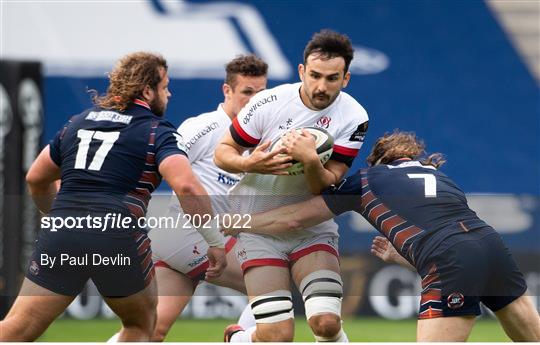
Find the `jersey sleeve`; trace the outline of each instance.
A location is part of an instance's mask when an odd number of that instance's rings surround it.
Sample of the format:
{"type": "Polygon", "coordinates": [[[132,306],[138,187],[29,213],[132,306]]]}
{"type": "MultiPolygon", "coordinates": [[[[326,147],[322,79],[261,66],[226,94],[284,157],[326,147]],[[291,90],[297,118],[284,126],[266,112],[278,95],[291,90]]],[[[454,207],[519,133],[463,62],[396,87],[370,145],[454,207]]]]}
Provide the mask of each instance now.
{"type": "Polygon", "coordinates": [[[334,138],[334,149],[330,159],[345,163],[350,167],[358,153],[364,141],[368,126],[368,117],[366,112],[358,103],[357,106],[349,110],[354,113],[346,116],[349,120],[336,138],[334,138]]]}
{"type": "Polygon", "coordinates": [[[187,149],[184,142],[182,136],[178,133],[173,125],[166,121],[162,121],[164,122],[160,122],[155,132],[155,138],[154,142],[155,148],[155,158],[156,166],[159,166],[162,161],[169,156],[176,154],[181,154],[187,156],[187,149]]]}
{"type": "Polygon", "coordinates": [[[262,136],[263,123],[266,116],[265,115],[270,107],[269,103],[277,100],[277,96],[263,91],[255,95],[251,99],[235,118],[234,118],[230,127],[230,131],[233,138],[238,145],[249,148],[257,146],[260,143],[262,136]]]}
{"type": "Polygon", "coordinates": [[[329,187],[322,192],[322,196],[327,206],[336,216],[348,211],[360,211],[362,197],[361,193],[362,189],[360,172],[357,173],[346,178],[341,181],[336,185],[333,185],[329,187]]]}
{"type": "Polygon", "coordinates": [[[203,122],[198,122],[198,117],[193,117],[185,120],[180,126],[177,131],[181,136],[183,138],[189,159],[192,163],[200,159],[204,156],[205,152],[213,148],[209,146],[212,138],[209,132],[216,128],[212,126],[220,125],[214,122],[210,124],[203,122]]]}
{"type": "Polygon", "coordinates": [[[61,143],[64,136],[67,130],[69,125],[73,122],[71,118],[63,127],[63,128],[59,130],[50,142],[49,144],[50,152],[50,157],[57,166],[61,166],[62,161],[61,150],[61,143]]]}

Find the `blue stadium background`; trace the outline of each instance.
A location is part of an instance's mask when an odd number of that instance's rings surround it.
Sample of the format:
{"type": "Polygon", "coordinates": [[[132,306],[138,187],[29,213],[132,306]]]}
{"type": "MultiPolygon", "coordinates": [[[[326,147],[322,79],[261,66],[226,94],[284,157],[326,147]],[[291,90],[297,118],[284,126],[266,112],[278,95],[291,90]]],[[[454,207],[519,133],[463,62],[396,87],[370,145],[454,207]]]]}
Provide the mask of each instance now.
{"type": "MultiPolygon", "coordinates": [[[[538,85],[513,47],[505,33],[486,4],[479,1],[406,1],[379,0],[336,3],[323,1],[264,1],[250,2],[264,18],[266,24],[293,69],[301,62],[303,47],[313,33],[323,28],[331,28],[349,35],[354,44],[372,48],[385,54],[389,61],[388,67],[378,74],[354,74],[346,91],[364,105],[370,116],[370,126],[366,142],[353,168],[361,168],[375,138],[395,128],[415,131],[427,142],[429,151],[444,152],[449,162],[442,168],[468,193],[486,193],[528,195],[533,197],[533,206],[526,209],[534,219],[532,225],[527,231],[505,236],[513,248],[538,252],[540,248],[540,216],[538,198],[540,192],[540,106],[538,85]]],[[[48,141],[60,126],[73,114],[90,105],[87,89],[105,90],[107,81],[104,77],[90,78],[47,75],[44,79],[46,124],[44,138],[48,141]]],[[[189,116],[213,109],[222,99],[220,79],[171,79],[170,88],[173,94],[167,113],[168,118],[176,125],[189,116]]],[[[349,252],[366,249],[372,234],[342,230],[342,250],[349,252]]],[[[165,16],[166,10],[158,0],[148,1],[148,10],[165,16]]],[[[270,87],[285,82],[270,79],[270,87]]],[[[248,40],[242,37],[244,44],[254,51],[248,40]]],[[[298,81],[295,71],[289,81],[298,81]]],[[[203,0],[189,3],[208,3],[203,0]]]]}

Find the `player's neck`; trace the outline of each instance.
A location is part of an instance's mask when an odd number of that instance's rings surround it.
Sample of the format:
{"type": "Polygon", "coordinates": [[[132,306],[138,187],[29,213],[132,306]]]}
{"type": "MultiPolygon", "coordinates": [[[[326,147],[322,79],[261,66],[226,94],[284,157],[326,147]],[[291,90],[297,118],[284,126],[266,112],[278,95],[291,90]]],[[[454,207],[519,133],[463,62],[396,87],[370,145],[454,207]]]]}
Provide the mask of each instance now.
{"type": "Polygon", "coordinates": [[[237,114],[234,114],[232,104],[226,101],[220,104],[223,110],[231,120],[235,117],[236,117],[237,114]]]}

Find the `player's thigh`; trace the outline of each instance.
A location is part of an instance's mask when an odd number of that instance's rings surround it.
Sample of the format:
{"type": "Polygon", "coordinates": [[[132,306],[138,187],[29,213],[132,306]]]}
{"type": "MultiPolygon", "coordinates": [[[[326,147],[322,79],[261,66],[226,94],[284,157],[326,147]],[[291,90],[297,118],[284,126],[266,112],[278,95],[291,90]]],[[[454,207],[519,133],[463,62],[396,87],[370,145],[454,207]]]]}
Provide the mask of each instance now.
{"type": "Polygon", "coordinates": [[[190,300],[194,292],[194,282],[188,277],[169,268],[163,267],[156,267],[156,279],[158,290],[157,319],[156,328],[155,332],[160,339],[165,337],[171,327],[190,300]]]}
{"type": "Polygon", "coordinates": [[[503,308],[495,312],[495,313],[507,335],[514,341],[532,341],[536,342],[540,341],[540,317],[530,297],[525,295],[521,296],[503,308]]]}
{"type": "MultiPolygon", "coordinates": [[[[43,333],[48,326],[66,309],[76,296],[67,296],[58,294],[38,285],[27,278],[25,278],[18,296],[15,301],[4,320],[7,323],[12,323],[12,325],[4,324],[4,327],[9,327],[18,332],[18,336],[25,336],[21,341],[26,341],[33,340],[43,333]]],[[[4,329],[0,338],[2,338],[12,329],[4,329]]],[[[7,339],[12,341],[17,339],[7,339]]]]}
{"type": "Polygon", "coordinates": [[[291,274],[296,285],[299,286],[305,277],[314,272],[322,270],[329,270],[334,272],[340,274],[339,260],[335,255],[326,251],[316,251],[300,258],[292,263],[291,268],[291,274]]]}
{"type": "Polygon", "coordinates": [[[306,315],[309,324],[316,336],[320,336],[332,338],[341,330],[341,309],[343,293],[343,283],[340,276],[339,261],[335,254],[327,251],[315,251],[296,260],[292,266],[292,271],[293,279],[303,298],[306,315]]]}
{"type": "Polygon", "coordinates": [[[475,321],[475,316],[454,316],[452,317],[442,317],[418,320],[417,329],[417,341],[420,342],[463,342],[467,340],[474,325],[475,321]]]}
{"type": "Polygon", "coordinates": [[[480,242],[472,240],[465,240],[441,250],[435,250],[430,256],[425,258],[426,264],[421,265],[417,269],[422,279],[422,288],[419,312],[419,320],[432,319],[442,317],[455,317],[476,316],[481,314],[480,300],[485,287],[491,264],[480,242]]]}
{"type": "Polygon", "coordinates": [[[157,285],[155,279],[151,279],[150,283],[142,290],[136,293],[126,297],[108,297],[104,296],[104,300],[108,305],[120,318],[124,326],[135,326],[147,329],[153,329],[156,315],[157,297],[157,285]]]}
{"type": "Polygon", "coordinates": [[[236,252],[234,248],[233,248],[227,252],[227,266],[222,275],[219,276],[219,277],[207,280],[210,283],[217,285],[222,286],[233,289],[247,295],[246,285],[245,285],[243,273],[239,263],[236,257],[236,252]]]}
{"type": "Polygon", "coordinates": [[[90,275],[100,294],[105,297],[111,297],[122,298],[133,295],[146,289],[154,278],[155,274],[155,269],[152,259],[152,255],[151,242],[145,230],[137,230],[132,232],[126,232],[118,234],[113,234],[109,236],[94,236],[93,243],[93,256],[99,255],[99,261],[93,260],[94,264],[90,268],[90,275]]]}
{"type": "Polygon", "coordinates": [[[247,269],[244,273],[244,278],[247,291],[250,300],[255,297],[276,291],[283,290],[290,291],[290,273],[288,268],[275,266],[257,266],[247,269]]]}
{"type": "Polygon", "coordinates": [[[266,341],[275,342],[292,341],[294,333],[294,319],[292,297],[290,290],[290,274],[288,268],[272,266],[258,266],[247,269],[244,275],[250,303],[253,314],[257,324],[257,329],[254,335],[255,341],[266,341]]]}

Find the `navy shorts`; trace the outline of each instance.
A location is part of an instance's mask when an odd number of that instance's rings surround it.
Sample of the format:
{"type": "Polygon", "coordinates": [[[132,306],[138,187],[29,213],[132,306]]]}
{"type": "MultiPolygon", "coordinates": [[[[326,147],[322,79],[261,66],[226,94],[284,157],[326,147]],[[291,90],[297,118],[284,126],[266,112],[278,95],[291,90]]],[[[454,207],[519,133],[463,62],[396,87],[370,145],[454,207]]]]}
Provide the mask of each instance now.
{"type": "Polygon", "coordinates": [[[474,230],[461,234],[457,234],[445,240],[454,243],[450,246],[443,244],[445,249],[433,253],[424,261],[429,263],[418,269],[422,279],[422,290],[419,314],[419,319],[425,319],[439,317],[475,315],[481,314],[480,302],[493,311],[497,311],[506,306],[525,293],[527,288],[524,276],[519,270],[509,250],[503,242],[499,234],[489,227],[474,230]]]}
{"type": "Polygon", "coordinates": [[[52,232],[48,230],[40,230],[34,251],[31,257],[26,277],[35,283],[49,290],[62,295],[75,296],[80,293],[89,279],[93,281],[101,295],[108,297],[126,297],[143,290],[152,280],[154,272],[150,242],[145,231],[139,231],[127,233],[103,233],[64,231],[52,232]]]}

